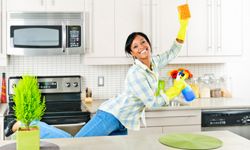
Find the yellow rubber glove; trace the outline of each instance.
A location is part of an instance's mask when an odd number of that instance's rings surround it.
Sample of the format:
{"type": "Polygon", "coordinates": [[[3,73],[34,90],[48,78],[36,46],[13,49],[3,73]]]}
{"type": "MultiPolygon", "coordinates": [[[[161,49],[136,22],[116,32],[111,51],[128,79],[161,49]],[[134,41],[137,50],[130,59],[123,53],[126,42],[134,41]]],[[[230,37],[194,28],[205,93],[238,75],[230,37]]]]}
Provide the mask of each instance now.
{"type": "Polygon", "coordinates": [[[181,19],[180,14],[179,16],[180,28],[177,35],[177,39],[182,41],[183,43],[186,35],[186,33],[188,24],[189,20],[190,19],[184,19],[186,20],[181,19]]]}
{"type": "Polygon", "coordinates": [[[174,82],[173,86],[166,90],[165,93],[168,98],[169,102],[171,100],[180,94],[182,90],[186,87],[186,81],[185,83],[184,79],[180,79],[178,80],[174,80],[174,82]]]}

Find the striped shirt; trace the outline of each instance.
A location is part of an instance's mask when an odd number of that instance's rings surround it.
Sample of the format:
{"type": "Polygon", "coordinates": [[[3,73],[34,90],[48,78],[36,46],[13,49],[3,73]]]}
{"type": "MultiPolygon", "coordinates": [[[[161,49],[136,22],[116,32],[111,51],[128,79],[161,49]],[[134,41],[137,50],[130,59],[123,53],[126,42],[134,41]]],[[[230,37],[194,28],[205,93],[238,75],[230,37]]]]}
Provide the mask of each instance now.
{"type": "Polygon", "coordinates": [[[167,65],[169,61],[175,58],[180,51],[182,44],[174,42],[170,50],[156,56],[153,56],[151,61],[152,71],[145,65],[136,58],[134,64],[130,67],[126,76],[125,83],[125,89],[121,94],[114,98],[112,98],[102,103],[99,109],[105,111],[114,115],[126,128],[134,130],[140,130],[140,119],[143,115],[142,120],[145,120],[144,112],[146,108],[153,108],[160,107],[166,104],[167,100],[166,96],[160,95],[156,96],[155,93],[157,89],[158,85],[159,70],[167,65]]]}

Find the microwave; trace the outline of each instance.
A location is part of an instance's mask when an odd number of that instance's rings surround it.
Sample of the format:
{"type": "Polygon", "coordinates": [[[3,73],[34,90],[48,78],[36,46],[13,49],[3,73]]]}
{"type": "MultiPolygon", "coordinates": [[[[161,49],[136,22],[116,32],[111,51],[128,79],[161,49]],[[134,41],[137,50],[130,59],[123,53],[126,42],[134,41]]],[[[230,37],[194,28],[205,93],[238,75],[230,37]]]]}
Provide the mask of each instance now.
{"type": "Polygon", "coordinates": [[[84,14],[83,12],[66,12],[68,13],[59,12],[9,12],[7,16],[7,54],[12,55],[36,56],[45,55],[57,55],[80,54],[84,54],[86,47],[86,32],[84,14]]]}

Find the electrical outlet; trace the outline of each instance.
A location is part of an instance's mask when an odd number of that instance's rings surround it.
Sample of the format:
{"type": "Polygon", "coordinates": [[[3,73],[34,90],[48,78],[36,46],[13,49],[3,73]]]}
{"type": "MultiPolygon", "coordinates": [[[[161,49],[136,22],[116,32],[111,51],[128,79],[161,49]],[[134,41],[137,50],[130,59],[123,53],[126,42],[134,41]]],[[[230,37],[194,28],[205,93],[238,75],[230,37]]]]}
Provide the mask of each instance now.
{"type": "Polygon", "coordinates": [[[104,76],[98,76],[98,86],[104,86],[104,76]]]}

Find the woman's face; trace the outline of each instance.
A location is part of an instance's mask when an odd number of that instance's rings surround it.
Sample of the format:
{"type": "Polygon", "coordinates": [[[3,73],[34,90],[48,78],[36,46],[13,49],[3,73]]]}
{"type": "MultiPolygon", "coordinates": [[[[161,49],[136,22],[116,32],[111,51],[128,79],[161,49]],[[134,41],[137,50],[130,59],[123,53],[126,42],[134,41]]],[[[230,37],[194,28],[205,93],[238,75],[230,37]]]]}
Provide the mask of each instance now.
{"type": "Polygon", "coordinates": [[[149,44],[144,37],[143,37],[139,35],[137,35],[133,41],[131,45],[131,55],[135,57],[139,60],[141,61],[146,59],[150,59],[151,55],[151,48],[149,44]]]}

